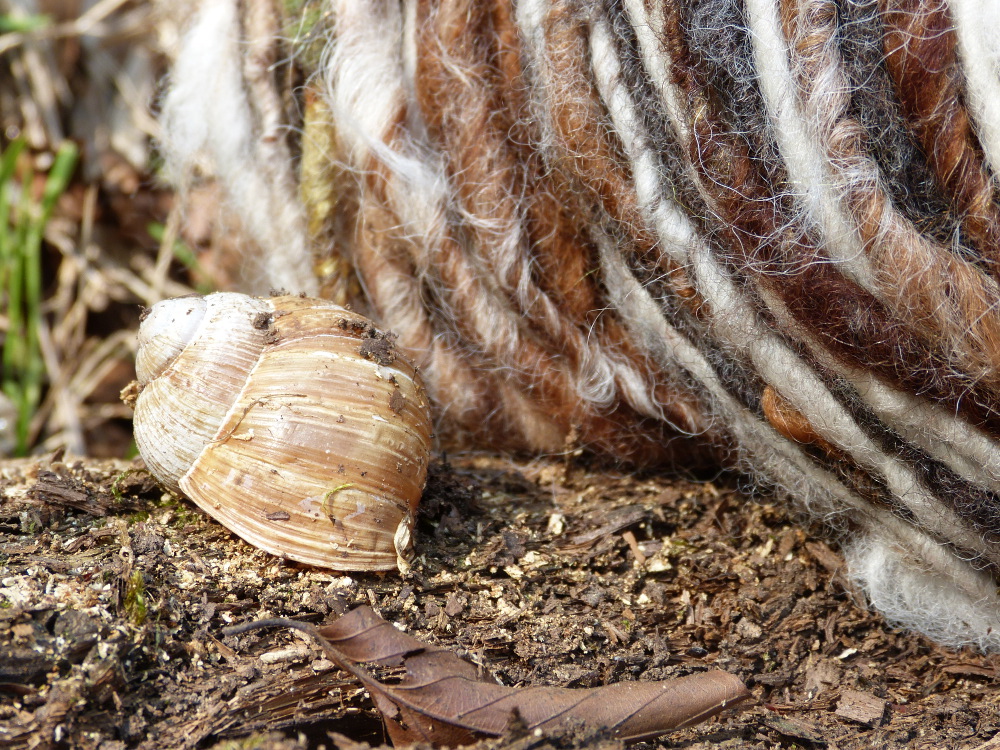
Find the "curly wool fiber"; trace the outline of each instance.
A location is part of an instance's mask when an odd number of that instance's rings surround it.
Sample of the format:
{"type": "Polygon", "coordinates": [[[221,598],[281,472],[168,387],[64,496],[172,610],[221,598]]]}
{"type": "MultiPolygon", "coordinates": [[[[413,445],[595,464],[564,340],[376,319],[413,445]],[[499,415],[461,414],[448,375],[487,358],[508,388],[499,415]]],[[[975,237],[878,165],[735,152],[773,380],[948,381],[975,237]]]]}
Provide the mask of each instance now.
{"type": "MultiPolygon", "coordinates": [[[[231,206],[267,250],[277,285],[291,264],[272,248],[274,230],[299,268],[354,268],[364,304],[392,330],[422,369],[438,406],[440,434],[453,443],[545,452],[586,449],[643,466],[704,467],[727,462],[786,492],[795,504],[842,536],[852,576],[888,618],[948,643],[1000,650],[1000,207],[997,194],[1000,157],[1000,13],[967,0],[417,0],[305,0],[283,15],[284,34],[262,35],[260,20],[280,13],[265,0],[244,1],[237,24],[231,0],[205,0],[174,70],[165,123],[181,166],[207,154],[232,198],[231,206]],[[220,63],[203,49],[208,39],[235,28],[243,35],[231,60],[220,63]],[[225,101],[193,90],[216,63],[229,65],[225,101]],[[270,77],[246,60],[272,47],[270,77]],[[219,116],[226,107],[243,119],[238,129],[219,116]]],[[[319,271],[325,293],[349,297],[351,285],[319,271]]]]}

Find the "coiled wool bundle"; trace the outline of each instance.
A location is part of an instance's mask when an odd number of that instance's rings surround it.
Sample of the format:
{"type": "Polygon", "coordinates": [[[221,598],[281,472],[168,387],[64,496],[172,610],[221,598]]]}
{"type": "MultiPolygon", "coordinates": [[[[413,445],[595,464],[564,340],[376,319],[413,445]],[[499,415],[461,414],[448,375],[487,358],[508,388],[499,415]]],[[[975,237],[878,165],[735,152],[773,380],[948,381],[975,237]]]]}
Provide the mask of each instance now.
{"type": "Polygon", "coordinates": [[[803,509],[841,534],[852,574],[883,613],[944,642],[1000,650],[1000,244],[1000,4],[965,0],[298,0],[273,7],[263,0],[205,0],[179,53],[165,107],[166,151],[181,172],[208,156],[246,230],[263,249],[263,283],[349,297],[344,261],[353,266],[375,317],[396,331],[431,385],[444,432],[460,442],[546,452],[582,447],[643,465],[687,465],[726,461],[783,490],[803,509]]]}

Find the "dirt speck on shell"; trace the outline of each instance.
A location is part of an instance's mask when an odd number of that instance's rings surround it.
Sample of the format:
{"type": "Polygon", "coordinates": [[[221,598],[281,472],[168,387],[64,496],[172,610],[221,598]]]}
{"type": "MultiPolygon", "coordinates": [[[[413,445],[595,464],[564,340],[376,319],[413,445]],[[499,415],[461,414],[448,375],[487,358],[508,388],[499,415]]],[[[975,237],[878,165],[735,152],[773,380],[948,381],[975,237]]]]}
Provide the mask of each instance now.
{"type": "MultiPolygon", "coordinates": [[[[920,636],[892,630],[849,589],[838,552],[790,520],[782,505],[745,496],[732,486],[591,469],[584,465],[468,457],[431,471],[418,526],[418,555],[409,576],[326,572],[278,560],[243,543],[190,504],[158,490],[138,464],[89,461],[11,461],[0,463],[0,746],[19,748],[334,748],[358,750],[384,742],[378,718],[364,693],[298,634],[272,630],[225,638],[220,631],[228,624],[275,616],[322,623],[363,601],[414,636],[454,649],[508,685],[542,684],[587,687],[625,680],[665,679],[719,667],[744,678],[758,700],[751,707],[652,743],[661,748],[978,748],[1000,732],[1000,658],[938,647],[920,636]]],[[[595,733],[540,738],[512,729],[508,737],[481,743],[483,748],[620,747],[617,742],[595,733]]]]}
{"type": "Polygon", "coordinates": [[[396,351],[391,336],[373,329],[368,332],[362,340],[359,350],[360,356],[373,361],[380,365],[387,366],[392,364],[396,358],[396,351]]]}

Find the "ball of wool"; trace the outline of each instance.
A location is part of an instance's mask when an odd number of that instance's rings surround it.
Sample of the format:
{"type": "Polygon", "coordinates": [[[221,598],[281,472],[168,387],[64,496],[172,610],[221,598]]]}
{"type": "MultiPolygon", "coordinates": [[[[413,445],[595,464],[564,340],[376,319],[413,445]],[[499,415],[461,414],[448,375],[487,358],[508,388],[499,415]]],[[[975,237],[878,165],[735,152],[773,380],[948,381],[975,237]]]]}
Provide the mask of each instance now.
{"type": "Polygon", "coordinates": [[[370,0],[298,0],[278,8],[263,0],[204,2],[180,48],[164,107],[165,150],[181,183],[207,158],[246,230],[257,242],[262,284],[314,291],[367,306],[418,363],[434,395],[443,434],[457,442],[547,453],[583,448],[636,465],[686,468],[728,464],[775,488],[841,537],[852,576],[889,618],[944,642],[1000,650],[1000,286],[1000,140],[999,17],[971,0],[445,0],[393,3],[370,0]]]}

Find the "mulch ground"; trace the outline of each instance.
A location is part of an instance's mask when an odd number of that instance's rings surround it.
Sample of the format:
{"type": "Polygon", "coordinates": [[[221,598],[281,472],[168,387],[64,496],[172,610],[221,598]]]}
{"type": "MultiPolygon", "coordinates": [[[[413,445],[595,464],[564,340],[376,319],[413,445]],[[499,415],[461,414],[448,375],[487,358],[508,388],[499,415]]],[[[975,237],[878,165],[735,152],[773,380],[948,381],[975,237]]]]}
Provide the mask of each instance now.
{"type": "MultiPolygon", "coordinates": [[[[704,484],[590,468],[578,463],[520,463],[504,459],[464,457],[436,467],[428,485],[418,532],[418,558],[410,575],[346,574],[299,567],[252,549],[186,502],[169,497],[131,464],[54,458],[0,463],[0,746],[18,748],[364,748],[385,741],[379,720],[366,694],[304,637],[278,629],[232,637],[221,634],[226,625],[267,617],[287,617],[321,624],[363,602],[416,637],[453,649],[509,685],[597,686],[619,681],[664,679],[720,668],[743,678],[756,700],[704,724],[668,735],[650,746],[674,748],[1000,748],[1000,658],[937,647],[923,637],[895,630],[866,608],[845,577],[837,551],[794,522],[780,503],[749,497],[724,480],[704,484]]],[[[613,747],[618,743],[593,733],[527,737],[512,727],[510,736],[481,743],[484,748],[613,747]]]]}

